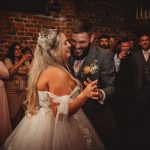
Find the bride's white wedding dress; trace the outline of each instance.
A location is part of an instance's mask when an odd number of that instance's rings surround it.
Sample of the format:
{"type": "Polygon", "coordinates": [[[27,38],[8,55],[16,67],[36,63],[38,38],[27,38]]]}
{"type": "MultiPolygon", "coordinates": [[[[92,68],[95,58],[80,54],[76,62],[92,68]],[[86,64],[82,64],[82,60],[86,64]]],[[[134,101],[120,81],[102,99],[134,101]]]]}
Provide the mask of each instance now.
{"type": "Polygon", "coordinates": [[[68,116],[68,103],[75,97],[79,94],[80,88],[76,86],[70,95],[62,96],[60,97],[46,91],[38,91],[39,103],[41,107],[39,111],[35,114],[31,116],[27,114],[22,120],[17,127],[5,142],[3,149],[14,150],[103,150],[104,146],[93,128],[91,124],[81,109],[80,109],[72,116],[68,116]],[[55,118],[50,107],[49,101],[50,97],[54,99],[55,102],[59,103],[58,110],[55,118]]]}

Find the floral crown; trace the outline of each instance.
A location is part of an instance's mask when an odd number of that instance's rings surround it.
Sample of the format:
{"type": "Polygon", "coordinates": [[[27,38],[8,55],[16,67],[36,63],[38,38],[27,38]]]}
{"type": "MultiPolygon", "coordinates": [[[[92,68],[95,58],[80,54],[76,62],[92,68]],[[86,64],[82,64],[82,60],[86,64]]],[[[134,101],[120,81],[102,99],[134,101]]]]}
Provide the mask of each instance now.
{"type": "Polygon", "coordinates": [[[43,46],[48,45],[52,46],[53,44],[52,45],[53,41],[53,38],[54,40],[59,32],[59,30],[57,29],[46,29],[44,30],[43,30],[39,33],[37,34],[39,35],[37,41],[37,43],[43,46]]]}

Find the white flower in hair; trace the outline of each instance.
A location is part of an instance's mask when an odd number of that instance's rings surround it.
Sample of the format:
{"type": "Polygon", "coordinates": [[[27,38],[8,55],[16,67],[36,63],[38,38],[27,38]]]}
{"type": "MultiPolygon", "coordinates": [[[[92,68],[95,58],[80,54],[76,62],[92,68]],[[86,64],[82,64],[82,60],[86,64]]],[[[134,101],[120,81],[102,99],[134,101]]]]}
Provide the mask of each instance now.
{"type": "Polygon", "coordinates": [[[53,40],[56,36],[58,32],[58,30],[56,29],[46,29],[48,30],[44,30],[39,33],[39,37],[38,38],[37,43],[41,45],[51,45],[53,40]]]}

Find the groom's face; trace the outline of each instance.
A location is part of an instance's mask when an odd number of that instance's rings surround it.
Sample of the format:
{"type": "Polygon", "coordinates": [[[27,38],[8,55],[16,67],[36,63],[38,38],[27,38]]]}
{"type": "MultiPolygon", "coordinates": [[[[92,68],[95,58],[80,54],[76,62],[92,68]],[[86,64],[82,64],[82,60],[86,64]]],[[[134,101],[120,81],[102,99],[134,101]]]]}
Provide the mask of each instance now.
{"type": "Polygon", "coordinates": [[[91,39],[91,37],[88,33],[84,32],[85,33],[72,33],[71,40],[72,51],[72,55],[77,59],[82,59],[87,56],[88,52],[89,52],[89,48],[91,39]]]}

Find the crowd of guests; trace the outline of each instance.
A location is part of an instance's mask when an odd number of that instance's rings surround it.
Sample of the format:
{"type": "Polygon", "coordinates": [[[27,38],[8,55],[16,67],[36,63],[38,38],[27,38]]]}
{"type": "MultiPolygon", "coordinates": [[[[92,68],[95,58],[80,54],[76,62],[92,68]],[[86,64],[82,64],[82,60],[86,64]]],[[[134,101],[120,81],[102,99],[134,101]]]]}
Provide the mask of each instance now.
{"type": "MultiPolygon", "coordinates": [[[[85,103],[82,108],[96,130],[102,141],[108,150],[142,149],[147,150],[150,148],[149,142],[147,137],[150,135],[150,128],[149,130],[150,123],[149,119],[150,113],[150,60],[149,56],[150,52],[150,37],[148,34],[144,34],[139,37],[138,42],[129,37],[123,37],[118,42],[115,36],[107,35],[100,35],[98,39],[98,45],[93,45],[94,36],[91,24],[87,20],[75,21],[72,30],[72,34],[70,42],[72,55],[69,60],[69,67],[73,76],[77,78],[83,84],[86,80],[86,84],[91,83],[93,80],[98,79],[98,101],[91,100],[91,96],[85,103]],[[92,72],[88,71],[89,68],[95,69],[92,72]]],[[[32,60],[32,51],[27,47],[23,48],[19,43],[15,42],[10,47],[4,60],[0,62],[0,91],[1,95],[0,108],[0,118],[1,122],[0,127],[0,145],[2,145],[6,139],[24,116],[27,108],[25,104],[26,96],[26,91],[28,76],[28,74],[32,60]]]]}
{"type": "MultiPolygon", "coordinates": [[[[103,48],[112,52],[114,56],[114,61],[116,69],[115,86],[115,92],[112,98],[111,103],[112,108],[115,115],[115,118],[117,122],[117,130],[119,130],[119,134],[121,135],[121,139],[123,139],[125,144],[126,145],[131,146],[130,149],[146,149],[148,150],[150,147],[148,140],[148,136],[150,132],[149,127],[149,119],[150,112],[149,114],[150,105],[149,100],[150,102],[150,93],[149,95],[150,87],[150,61],[149,57],[150,51],[150,38],[149,34],[141,34],[136,40],[128,36],[123,38],[117,42],[114,36],[102,35],[99,38],[99,46],[103,48]]],[[[130,148],[125,146],[124,150],[130,148]]]]}

